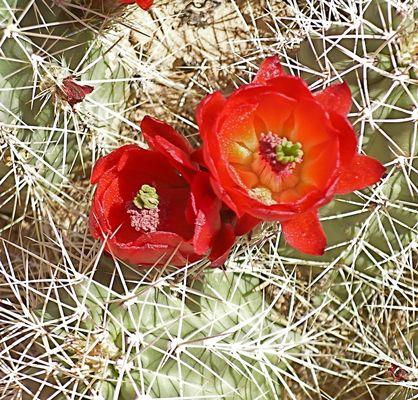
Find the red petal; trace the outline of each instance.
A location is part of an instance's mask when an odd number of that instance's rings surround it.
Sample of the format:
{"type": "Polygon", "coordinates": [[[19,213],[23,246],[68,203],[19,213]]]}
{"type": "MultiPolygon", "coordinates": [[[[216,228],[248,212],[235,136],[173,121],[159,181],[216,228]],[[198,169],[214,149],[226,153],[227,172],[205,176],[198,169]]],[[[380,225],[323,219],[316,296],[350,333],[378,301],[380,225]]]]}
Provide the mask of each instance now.
{"type": "Polygon", "coordinates": [[[366,187],[374,184],[379,181],[386,170],[384,166],[378,161],[372,157],[361,155],[356,155],[350,164],[343,169],[340,176],[336,192],[338,194],[344,194],[349,193],[355,190],[360,190],[366,187]]]}
{"type": "Polygon", "coordinates": [[[305,98],[313,99],[313,96],[309,89],[307,85],[301,78],[287,75],[283,75],[268,82],[275,90],[281,94],[294,99],[299,100],[305,98]]]}
{"type": "Polygon", "coordinates": [[[200,134],[203,140],[205,141],[206,135],[210,133],[215,125],[216,125],[218,116],[220,115],[227,100],[226,101],[225,97],[218,91],[214,93],[205,97],[199,104],[196,109],[195,117],[200,129],[200,134]]]}
{"type": "Polygon", "coordinates": [[[129,263],[144,266],[162,266],[168,263],[175,266],[183,266],[190,262],[196,261],[199,257],[193,253],[193,248],[191,244],[186,242],[180,237],[174,233],[166,232],[154,232],[149,234],[145,234],[140,237],[135,244],[127,244],[119,243],[113,239],[109,239],[107,243],[106,250],[110,252],[115,256],[129,263]]]}
{"type": "Polygon", "coordinates": [[[257,110],[257,114],[263,121],[266,127],[266,131],[280,133],[283,131],[283,126],[295,109],[296,104],[295,100],[277,93],[266,93],[265,95],[259,96],[259,104],[257,110]]]}
{"type": "Polygon", "coordinates": [[[190,170],[195,171],[198,167],[191,161],[191,156],[194,150],[190,143],[185,138],[169,125],[161,121],[148,116],[145,116],[141,124],[141,130],[146,140],[152,149],[164,155],[171,164],[183,174],[186,178],[190,178],[190,170]]]}
{"type": "Polygon", "coordinates": [[[238,209],[237,206],[233,200],[229,195],[224,189],[220,183],[215,179],[211,178],[210,181],[212,188],[217,196],[219,198],[235,213],[236,213],[239,218],[242,214],[241,210],[238,209]]]}
{"type": "Polygon", "coordinates": [[[94,87],[86,85],[82,85],[75,81],[73,75],[64,79],[60,88],[60,92],[62,99],[66,101],[73,107],[78,103],[83,101],[86,95],[91,93],[94,89],[94,87]]]}
{"type": "Polygon", "coordinates": [[[326,238],[318,217],[316,209],[315,211],[310,211],[299,215],[281,224],[282,229],[285,239],[289,245],[304,253],[315,255],[322,255],[326,246],[326,238]]]}
{"type": "Polygon", "coordinates": [[[141,122],[141,129],[144,136],[150,147],[155,149],[156,145],[158,148],[158,138],[161,137],[167,141],[187,154],[191,154],[193,152],[193,148],[187,140],[173,128],[169,125],[164,122],[146,115],[141,122]]]}
{"type": "MultiPolygon", "coordinates": [[[[281,193],[278,197],[284,202],[301,200],[307,194],[306,189],[309,193],[314,190],[318,190],[321,192],[326,191],[335,181],[338,178],[340,169],[339,152],[339,144],[338,140],[334,139],[319,144],[306,151],[305,159],[302,165],[299,182],[292,188],[289,188],[288,191],[296,191],[294,200],[291,195],[289,199],[281,193]]],[[[312,208],[312,204],[308,207],[308,208],[312,208]]]]}
{"type": "Polygon", "coordinates": [[[267,205],[257,200],[250,197],[247,192],[239,189],[231,189],[230,192],[231,196],[223,192],[221,188],[216,186],[216,182],[212,180],[212,186],[219,197],[221,197],[225,204],[233,210],[239,218],[243,217],[246,213],[263,220],[272,221],[277,221],[291,218],[295,213],[296,208],[291,204],[287,204],[267,205]]]}
{"type": "Polygon", "coordinates": [[[96,201],[93,201],[89,217],[89,224],[91,235],[96,239],[103,237],[103,228],[102,230],[100,219],[101,221],[101,216],[97,209],[95,202],[96,201]]]}
{"type": "Polygon", "coordinates": [[[259,68],[259,70],[253,82],[259,84],[264,84],[268,81],[272,79],[276,78],[284,74],[281,65],[280,60],[278,56],[274,56],[268,58],[263,61],[259,68]]]}
{"type": "Polygon", "coordinates": [[[94,89],[94,87],[92,86],[87,85],[83,85],[82,88],[83,91],[85,95],[90,94],[94,89]]]}
{"type": "Polygon", "coordinates": [[[191,156],[191,160],[194,162],[195,162],[204,167],[206,166],[205,163],[204,158],[203,149],[204,148],[200,147],[196,149],[195,149],[191,156]]]}
{"type": "Polygon", "coordinates": [[[124,152],[118,161],[117,166],[118,175],[123,176],[127,186],[131,186],[135,182],[142,182],[146,180],[162,182],[166,183],[169,187],[182,187],[187,186],[186,181],[179,175],[177,170],[176,170],[165,156],[157,152],[143,149],[136,146],[135,147],[124,152]]]}
{"type": "MultiPolygon", "coordinates": [[[[316,101],[308,99],[301,99],[298,104],[294,114],[295,120],[293,131],[289,136],[289,140],[302,143],[304,161],[300,165],[299,182],[285,191],[281,192],[278,198],[280,202],[289,203],[293,203],[298,202],[300,205],[303,199],[305,205],[303,211],[313,208],[315,200],[312,196],[315,189],[319,191],[318,193],[324,193],[335,181],[339,175],[340,160],[339,159],[339,145],[338,132],[331,126],[328,116],[316,101]],[[306,197],[309,192],[313,192],[311,196],[306,197]]],[[[295,169],[294,175],[296,179],[298,170],[299,169],[295,169]]]]}
{"type": "Polygon", "coordinates": [[[190,180],[192,175],[199,168],[196,164],[192,162],[189,154],[183,151],[164,138],[158,136],[154,138],[156,142],[154,146],[153,145],[154,150],[163,155],[171,165],[183,175],[186,179],[190,180]]]}
{"type": "Polygon", "coordinates": [[[135,145],[127,145],[119,148],[113,151],[109,154],[99,159],[94,166],[93,169],[90,181],[93,184],[97,183],[101,176],[110,169],[115,167],[117,163],[118,163],[120,159],[128,149],[139,148],[135,145]]]}
{"type": "Polygon", "coordinates": [[[357,137],[352,126],[345,116],[333,112],[329,114],[331,122],[333,126],[338,133],[339,139],[339,146],[340,158],[341,166],[344,167],[350,164],[357,153],[357,137]]]}
{"type": "Polygon", "coordinates": [[[235,233],[237,236],[241,236],[249,232],[256,226],[261,222],[261,220],[252,216],[248,214],[244,214],[241,218],[238,219],[235,228],[235,233]]]}
{"type": "Polygon", "coordinates": [[[218,127],[219,118],[224,110],[227,101],[220,92],[215,92],[215,93],[206,97],[198,106],[196,110],[196,117],[199,127],[199,132],[203,141],[203,151],[205,164],[210,171],[215,180],[222,181],[222,186],[228,185],[236,185],[230,174],[230,170],[228,165],[225,161],[225,157],[222,155],[218,127]]]}
{"type": "Polygon", "coordinates": [[[235,242],[235,234],[232,225],[228,224],[223,224],[222,227],[212,242],[212,250],[209,256],[209,260],[211,261],[211,265],[215,267],[218,266],[222,266],[225,262],[229,254],[231,249],[235,242]]]}
{"type": "Polygon", "coordinates": [[[211,188],[209,175],[205,173],[199,173],[194,176],[191,186],[192,205],[195,215],[195,228],[193,240],[194,247],[196,254],[204,254],[208,252],[211,243],[216,232],[220,229],[221,225],[220,215],[221,203],[211,188]]]}
{"type": "Polygon", "coordinates": [[[135,3],[143,9],[145,10],[149,9],[152,5],[153,4],[153,0],[119,0],[120,2],[120,4],[133,4],[135,3]]]}
{"type": "Polygon", "coordinates": [[[190,188],[172,188],[156,187],[160,197],[160,204],[159,206],[161,211],[160,222],[157,229],[160,231],[172,232],[177,234],[182,237],[186,241],[191,241],[194,234],[194,228],[193,221],[187,221],[185,215],[188,202],[190,198],[190,188]]]}
{"type": "Polygon", "coordinates": [[[333,111],[341,115],[346,116],[349,112],[351,108],[352,104],[352,98],[350,89],[348,85],[344,82],[340,84],[335,84],[328,87],[324,90],[316,94],[315,96],[317,100],[323,107],[327,112],[333,111]]]}
{"type": "Polygon", "coordinates": [[[301,99],[298,103],[294,113],[294,126],[292,127],[293,131],[288,136],[290,140],[301,142],[304,153],[318,144],[326,142],[330,140],[336,140],[335,136],[335,132],[330,125],[328,116],[318,104],[314,100],[306,99],[301,99]]]}
{"type": "Polygon", "coordinates": [[[215,161],[213,160],[212,156],[219,159],[220,155],[219,153],[220,149],[216,139],[217,134],[216,129],[218,122],[218,118],[221,114],[224,107],[227,101],[223,95],[218,91],[204,98],[199,104],[196,109],[196,120],[199,126],[199,133],[203,141],[203,152],[205,163],[213,175],[217,176],[217,170],[215,161]],[[211,149],[213,146],[214,150],[211,149]]]}
{"type": "Polygon", "coordinates": [[[136,0],[137,4],[143,9],[146,10],[150,8],[153,4],[153,0],[136,0]]]}

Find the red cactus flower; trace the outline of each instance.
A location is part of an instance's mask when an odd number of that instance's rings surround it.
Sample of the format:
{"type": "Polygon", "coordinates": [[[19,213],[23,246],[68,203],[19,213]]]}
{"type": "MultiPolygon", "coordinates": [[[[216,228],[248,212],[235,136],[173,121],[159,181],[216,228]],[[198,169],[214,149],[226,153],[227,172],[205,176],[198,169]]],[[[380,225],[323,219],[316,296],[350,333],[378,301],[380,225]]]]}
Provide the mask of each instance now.
{"type": "Polygon", "coordinates": [[[120,0],[120,3],[123,4],[127,4],[127,5],[136,3],[136,4],[142,8],[142,9],[147,10],[152,6],[153,2],[153,0],[120,0]]]}
{"type": "Polygon", "coordinates": [[[82,102],[87,94],[90,94],[94,89],[94,87],[86,85],[81,85],[75,81],[73,75],[63,79],[61,86],[58,90],[59,96],[60,94],[61,99],[69,103],[72,108],[78,103],[82,102]]]}
{"type": "Polygon", "coordinates": [[[252,226],[252,221],[244,218],[238,222],[232,212],[229,214],[211,188],[209,174],[201,170],[197,163],[191,160],[193,149],[186,139],[165,123],[146,116],[141,125],[142,132],[152,149],[146,150],[134,145],[126,145],[101,158],[94,167],[91,182],[97,185],[90,216],[90,224],[93,237],[105,240],[105,250],[130,263],[140,265],[161,265],[168,262],[172,265],[181,266],[208,256],[214,266],[223,264],[235,240],[235,235],[247,232],[252,226]]]}
{"type": "Polygon", "coordinates": [[[290,245],[303,252],[316,255],[322,254],[326,245],[326,239],[317,215],[318,208],[330,201],[334,195],[348,193],[377,183],[386,169],[372,157],[357,154],[357,139],[354,131],[346,116],[351,106],[351,93],[346,83],[335,85],[313,95],[302,79],[287,75],[282,71],[279,59],[274,57],[265,60],[253,82],[236,90],[227,99],[219,92],[215,92],[204,99],[198,107],[196,115],[203,143],[203,157],[212,176],[211,182],[218,195],[240,216],[247,214],[263,220],[280,221],[285,238],[290,245]]]}

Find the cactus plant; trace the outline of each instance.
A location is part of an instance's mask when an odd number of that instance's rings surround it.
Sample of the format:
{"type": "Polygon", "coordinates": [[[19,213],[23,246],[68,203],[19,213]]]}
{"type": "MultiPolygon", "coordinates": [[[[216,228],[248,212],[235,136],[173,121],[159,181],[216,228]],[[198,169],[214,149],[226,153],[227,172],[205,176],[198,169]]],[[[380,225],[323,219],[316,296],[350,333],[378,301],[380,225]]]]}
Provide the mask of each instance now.
{"type": "Polygon", "coordinates": [[[146,35],[133,31],[131,39],[136,47],[144,51],[146,55],[145,62],[139,68],[140,78],[136,85],[134,105],[141,99],[141,107],[135,108],[132,118],[140,120],[147,113],[156,115],[192,137],[197,133],[193,130],[194,110],[199,100],[212,90],[220,89],[229,91],[247,79],[260,59],[276,49],[296,47],[303,36],[302,27],[309,31],[305,24],[294,17],[295,11],[292,6],[281,0],[264,0],[248,2],[222,1],[210,1],[198,0],[185,3],[181,1],[162,2],[151,14],[142,13],[139,17],[146,35]]]}
{"type": "Polygon", "coordinates": [[[264,299],[263,292],[255,290],[261,281],[256,277],[240,273],[208,272],[202,278],[191,283],[190,287],[167,285],[165,281],[144,283],[122,296],[97,283],[85,281],[73,287],[64,288],[39,307],[33,316],[41,322],[43,332],[32,346],[36,359],[26,372],[27,388],[42,398],[48,393],[60,399],[76,397],[131,400],[137,398],[250,399],[280,399],[280,382],[276,375],[285,367],[281,358],[297,344],[295,335],[269,319],[270,310],[264,299]],[[39,379],[45,379],[43,385],[36,385],[39,379]]]}
{"type": "MultiPolygon", "coordinates": [[[[416,199],[417,164],[416,117],[418,90],[416,76],[418,69],[416,62],[416,22],[413,5],[403,10],[385,1],[371,1],[364,5],[362,20],[353,25],[341,22],[332,24],[323,35],[313,35],[303,43],[293,57],[286,56],[289,69],[305,78],[313,88],[321,88],[331,83],[343,80],[349,84],[353,95],[353,104],[351,118],[360,135],[359,143],[362,151],[382,161],[387,166],[387,174],[376,188],[347,196],[343,196],[331,203],[321,211],[324,228],[330,240],[325,255],[321,257],[306,257],[282,245],[279,251],[283,257],[304,264],[317,265],[323,270],[318,279],[334,268],[343,265],[354,267],[357,272],[373,278],[380,275],[383,269],[399,265],[414,248],[418,231],[416,199]]],[[[334,282],[336,291],[340,287],[343,293],[342,276],[334,282]]],[[[362,288],[368,290],[367,285],[362,288]]]]}
{"type": "Polygon", "coordinates": [[[117,137],[126,103],[128,84],[127,78],[129,69],[126,60],[120,56],[118,46],[124,36],[120,28],[112,29],[109,16],[92,11],[88,8],[65,2],[51,1],[48,7],[44,1],[6,0],[0,7],[0,18],[3,29],[0,62],[0,110],[2,143],[0,165],[0,179],[4,183],[0,197],[4,212],[7,201],[9,214],[19,205],[24,208],[34,200],[57,194],[63,186],[68,186],[71,175],[82,174],[87,162],[94,154],[89,142],[94,141],[102,142],[111,138],[117,137]],[[77,89],[83,88],[82,82],[90,83],[92,87],[80,97],[73,98],[77,89]]]}
{"type": "Polygon", "coordinates": [[[417,113],[416,6],[412,0],[270,1],[156,1],[149,14],[135,7],[117,7],[114,0],[0,0],[0,367],[0,398],[7,400],[43,398],[102,399],[166,397],[185,398],[301,399],[368,400],[382,398],[408,400],[417,397],[416,236],[417,113]],[[360,150],[385,162],[389,173],[376,188],[336,199],[322,215],[330,245],[323,258],[304,257],[284,246],[276,226],[265,225],[251,236],[240,240],[225,267],[229,272],[209,271],[192,283],[188,278],[202,266],[189,266],[183,271],[133,271],[118,261],[102,256],[100,245],[91,241],[86,225],[91,190],[88,181],[90,163],[121,144],[139,140],[137,122],[147,113],[168,121],[189,136],[195,136],[194,107],[209,92],[219,88],[225,92],[250,80],[262,58],[278,53],[290,73],[302,75],[314,90],[342,80],[348,81],[355,101],[350,116],[360,136],[360,150]],[[67,79],[79,86],[74,96],[62,90],[62,83],[67,79]],[[183,333],[187,345],[167,344],[183,333]],[[140,309],[150,313],[133,320],[140,309]],[[87,86],[95,87],[89,95],[82,89],[87,86]],[[212,339],[211,332],[226,334],[212,339]],[[125,279],[126,268],[134,275],[125,279]],[[149,275],[163,276],[150,281],[149,275]],[[139,346],[141,339],[150,345],[139,346]]]}
{"type": "MultiPolygon", "coordinates": [[[[337,319],[345,345],[342,367],[327,361],[320,365],[348,375],[341,381],[325,377],[322,387],[327,396],[334,399],[359,398],[377,398],[410,399],[416,389],[416,358],[411,337],[416,316],[414,285],[416,281],[417,215],[417,129],[418,67],[416,55],[416,5],[412,2],[367,1],[363,2],[348,2],[339,19],[329,21],[328,27],[309,36],[294,53],[281,52],[289,71],[306,79],[312,89],[322,89],[330,84],[344,81],[348,83],[354,96],[350,117],[359,134],[359,146],[361,151],[382,161],[387,166],[387,174],[375,188],[336,199],[321,211],[322,222],[329,240],[327,252],[321,257],[304,256],[288,248],[282,240],[275,241],[276,227],[268,228],[271,235],[260,257],[272,257],[278,262],[274,266],[278,274],[286,267],[298,266],[309,290],[312,304],[331,304],[326,311],[330,320],[337,319]],[[393,363],[411,374],[410,381],[390,386],[394,381],[388,370],[393,363]]],[[[266,229],[256,239],[266,238],[266,229]]]]}

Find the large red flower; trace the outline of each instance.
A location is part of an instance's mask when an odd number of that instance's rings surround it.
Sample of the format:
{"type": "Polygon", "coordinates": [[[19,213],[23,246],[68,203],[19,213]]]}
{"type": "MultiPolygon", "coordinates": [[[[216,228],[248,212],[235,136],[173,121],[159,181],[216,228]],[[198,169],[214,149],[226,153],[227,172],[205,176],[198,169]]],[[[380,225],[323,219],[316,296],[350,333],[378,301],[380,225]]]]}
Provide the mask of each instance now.
{"type": "Polygon", "coordinates": [[[141,126],[143,134],[152,149],[146,150],[134,145],[126,145],[101,158],[94,167],[91,182],[97,185],[90,216],[90,226],[94,237],[105,241],[105,250],[130,263],[141,265],[161,265],[168,262],[172,265],[181,266],[208,256],[214,266],[223,264],[235,240],[235,235],[247,232],[252,226],[247,224],[247,218],[237,221],[233,213],[228,213],[211,188],[209,174],[201,170],[191,157],[194,150],[184,137],[163,122],[145,116],[141,126]]]}
{"type": "Polygon", "coordinates": [[[214,189],[224,202],[240,216],[247,214],[262,220],[280,221],[285,238],[290,245],[303,252],[311,254],[322,254],[326,245],[326,239],[318,219],[317,209],[330,201],[334,195],[348,193],[376,183],[381,177],[385,169],[377,160],[357,153],[357,137],[346,116],[351,107],[351,92],[346,84],[333,85],[323,91],[313,94],[302,79],[284,74],[277,56],[265,60],[253,82],[235,91],[227,99],[219,92],[215,92],[204,99],[198,107],[196,115],[203,143],[203,157],[212,176],[211,181],[214,189]]]}
{"type": "Polygon", "coordinates": [[[122,4],[133,4],[135,3],[142,8],[142,9],[147,10],[152,6],[153,2],[153,0],[120,0],[118,1],[122,4]]]}

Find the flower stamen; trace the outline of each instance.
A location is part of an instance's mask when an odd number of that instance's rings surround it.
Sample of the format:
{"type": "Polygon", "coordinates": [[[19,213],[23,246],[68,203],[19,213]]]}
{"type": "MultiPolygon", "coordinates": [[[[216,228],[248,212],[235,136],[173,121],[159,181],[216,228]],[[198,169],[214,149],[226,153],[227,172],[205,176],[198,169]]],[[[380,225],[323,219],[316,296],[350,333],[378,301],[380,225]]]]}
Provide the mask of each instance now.
{"type": "Polygon", "coordinates": [[[276,203],[272,196],[272,192],[266,188],[260,187],[252,189],[249,192],[250,197],[251,197],[267,205],[272,205],[276,203]]]}
{"type": "Polygon", "coordinates": [[[128,208],[128,214],[130,215],[131,225],[137,232],[155,232],[157,229],[160,221],[159,214],[159,197],[156,188],[149,185],[143,184],[133,200],[134,207],[128,208]]]}
{"type": "Polygon", "coordinates": [[[260,154],[264,160],[268,163],[273,171],[277,174],[281,174],[286,171],[290,172],[296,164],[301,162],[303,158],[303,154],[302,146],[299,142],[295,143],[284,137],[281,137],[270,132],[261,134],[260,143],[260,154]]]}
{"type": "Polygon", "coordinates": [[[141,209],[133,208],[128,210],[128,214],[130,214],[131,226],[138,232],[153,232],[157,231],[158,226],[159,222],[159,207],[152,209],[141,209]]]}

